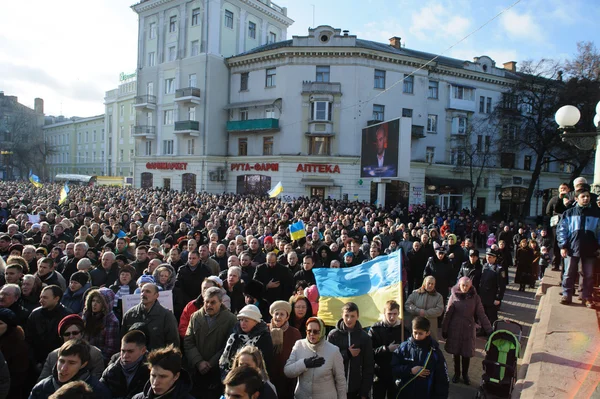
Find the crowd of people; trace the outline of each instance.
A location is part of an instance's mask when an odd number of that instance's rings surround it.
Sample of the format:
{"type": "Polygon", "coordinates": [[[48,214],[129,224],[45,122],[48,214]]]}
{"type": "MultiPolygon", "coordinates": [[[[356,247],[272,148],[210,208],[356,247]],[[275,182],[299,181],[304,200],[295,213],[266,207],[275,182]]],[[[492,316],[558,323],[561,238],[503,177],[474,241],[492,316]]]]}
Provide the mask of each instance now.
{"type": "MultiPolygon", "coordinates": [[[[556,253],[552,236],[546,229],[517,222],[499,223],[485,220],[465,210],[443,212],[434,207],[394,205],[382,210],[366,203],[301,198],[288,201],[240,195],[218,195],[113,187],[71,187],[67,200],[58,204],[59,186],[48,184],[39,189],[22,182],[0,182],[0,387],[0,398],[187,398],[337,398],[448,397],[449,379],[439,340],[444,340],[445,350],[454,356],[454,383],[470,384],[469,361],[474,355],[477,334],[490,334],[508,282],[508,267],[516,266],[516,282],[523,289],[536,283],[556,253]],[[360,322],[360,309],[352,302],[346,303],[336,326],[326,326],[318,316],[318,294],[313,268],[342,268],[356,265],[402,249],[406,299],[404,305],[390,299],[381,311],[381,321],[364,329],[360,322]],[[288,226],[298,220],[304,221],[306,236],[293,241],[288,226]],[[405,311],[405,321],[399,319],[401,305],[405,311]],[[137,303],[129,306],[133,294],[137,303]]],[[[591,252],[574,244],[600,229],[600,223],[586,226],[590,234],[574,231],[569,218],[584,205],[582,188],[577,188],[576,205],[560,201],[566,216],[558,221],[558,252],[576,265],[578,255],[587,263],[591,252]]],[[[574,275],[567,259],[565,298],[572,299],[574,275]]],[[[584,304],[590,292],[587,281],[583,286],[584,304]]]]}

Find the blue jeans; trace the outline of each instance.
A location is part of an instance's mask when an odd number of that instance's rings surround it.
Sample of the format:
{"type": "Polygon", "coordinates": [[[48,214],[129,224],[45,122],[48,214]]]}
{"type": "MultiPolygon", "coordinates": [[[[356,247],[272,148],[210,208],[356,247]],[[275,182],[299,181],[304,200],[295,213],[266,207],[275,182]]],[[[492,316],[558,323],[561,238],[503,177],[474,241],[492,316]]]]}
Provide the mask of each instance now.
{"type": "Polygon", "coordinates": [[[579,288],[582,290],[581,299],[591,299],[591,296],[593,288],[593,271],[596,260],[596,258],[592,257],[587,258],[573,257],[567,256],[569,257],[564,258],[564,274],[562,283],[563,291],[563,296],[570,300],[574,293],[574,285],[578,277],[579,262],[581,260],[583,275],[583,286],[579,288]]]}

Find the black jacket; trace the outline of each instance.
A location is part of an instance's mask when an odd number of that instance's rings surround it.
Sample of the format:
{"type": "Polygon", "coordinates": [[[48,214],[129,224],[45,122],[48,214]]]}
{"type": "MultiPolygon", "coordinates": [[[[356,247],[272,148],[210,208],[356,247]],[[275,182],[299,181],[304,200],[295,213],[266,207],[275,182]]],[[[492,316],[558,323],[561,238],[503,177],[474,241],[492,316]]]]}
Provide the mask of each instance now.
{"type": "MultiPolygon", "coordinates": [[[[67,383],[59,383],[57,376],[57,371],[55,365],[52,375],[45,378],[36,384],[33,388],[29,397],[29,399],[46,399],[55,392],[58,388],[67,383]]],[[[84,381],[91,387],[95,395],[95,398],[102,399],[111,399],[112,397],[108,389],[102,384],[85,368],[84,368],[69,381],[84,381]]]]}
{"type": "Polygon", "coordinates": [[[112,266],[108,273],[101,265],[95,269],[90,272],[92,286],[99,287],[104,286],[109,287],[117,281],[119,277],[118,274],[118,265],[115,261],[112,266]]]}
{"type": "Polygon", "coordinates": [[[436,290],[441,294],[445,301],[449,295],[451,287],[455,284],[456,278],[456,274],[446,256],[440,261],[436,256],[430,257],[425,268],[424,277],[431,275],[436,279],[436,290]]]}
{"type": "Polygon", "coordinates": [[[26,340],[33,353],[33,358],[36,363],[43,363],[50,352],[59,347],[64,343],[62,338],[58,334],[58,323],[65,317],[73,312],[60,303],[52,310],[48,310],[41,307],[37,308],[31,312],[27,322],[26,335],[26,340]]]}
{"type": "Polygon", "coordinates": [[[280,264],[276,264],[274,267],[270,267],[268,264],[264,263],[257,267],[254,275],[254,279],[259,281],[265,286],[264,298],[268,300],[271,303],[277,300],[288,300],[293,292],[293,278],[289,268],[280,264]],[[267,289],[267,284],[272,280],[281,282],[280,283],[279,287],[267,289]]]}
{"type": "Polygon", "coordinates": [[[149,379],[149,370],[145,363],[146,363],[146,355],[143,355],[143,359],[139,363],[133,378],[129,384],[127,384],[127,380],[123,371],[119,356],[114,356],[112,360],[104,371],[100,380],[110,391],[114,399],[130,399],[136,394],[142,392],[146,383],[149,379]]]}
{"type": "Polygon", "coordinates": [[[298,281],[306,281],[309,285],[313,285],[316,284],[316,280],[313,272],[312,269],[308,271],[307,271],[303,269],[295,273],[293,278],[294,280],[294,284],[297,284],[298,281]]]}
{"type": "Polygon", "coordinates": [[[500,266],[496,264],[492,265],[487,263],[483,266],[480,284],[476,288],[479,295],[484,306],[492,306],[495,300],[502,301],[506,287],[505,276],[506,271],[500,266]]]}
{"type": "MultiPolygon", "coordinates": [[[[189,375],[188,372],[183,369],[181,369],[179,377],[175,383],[175,388],[168,394],[161,396],[160,395],[160,399],[195,399],[190,393],[193,384],[189,375]]],[[[143,391],[135,395],[132,399],[151,399],[156,397],[152,390],[151,385],[149,379],[144,387],[143,391]]]]}
{"type": "Polygon", "coordinates": [[[463,262],[463,263],[457,277],[457,280],[463,277],[467,277],[472,280],[473,286],[479,289],[482,272],[483,267],[479,259],[474,265],[469,261],[463,262]]]}
{"type": "MultiPolygon", "coordinates": [[[[375,375],[380,379],[387,382],[392,381],[391,363],[392,357],[392,353],[388,349],[389,344],[399,344],[403,342],[402,335],[402,325],[400,324],[390,326],[383,321],[379,321],[370,328],[369,335],[371,338],[374,352],[375,370],[375,375]]],[[[404,328],[405,331],[404,338],[410,337],[410,333],[408,329],[404,328]]]]}
{"type": "Polygon", "coordinates": [[[12,310],[15,313],[16,317],[17,325],[18,325],[25,329],[30,313],[30,311],[22,306],[21,301],[22,300],[19,300],[14,303],[8,309],[12,310]]]}
{"type": "Polygon", "coordinates": [[[375,364],[372,341],[368,334],[363,330],[359,321],[357,321],[353,331],[348,331],[342,319],[340,319],[337,324],[336,328],[330,332],[327,340],[338,347],[344,361],[344,367],[347,378],[347,392],[352,393],[359,392],[360,396],[369,397],[370,392],[373,381],[374,369],[375,364]],[[348,348],[352,345],[361,350],[358,356],[353,357],[348,348]]]}
{"type": "MultiPolygon", "coordinates": [[[[184,306],[191,301],[195,299],[199,296],[201,289],[201,285],[205,278],[211,276],[211,272],[208,267],[199,262],[194,271],[187,262],[184,266],[180,267],[177,274],[176,287],[181,288],[181,295],[182,299],[181,302],[184,306]]],[[[182,309],[176,311],[177,314],[181,314],[182,309]]]]}

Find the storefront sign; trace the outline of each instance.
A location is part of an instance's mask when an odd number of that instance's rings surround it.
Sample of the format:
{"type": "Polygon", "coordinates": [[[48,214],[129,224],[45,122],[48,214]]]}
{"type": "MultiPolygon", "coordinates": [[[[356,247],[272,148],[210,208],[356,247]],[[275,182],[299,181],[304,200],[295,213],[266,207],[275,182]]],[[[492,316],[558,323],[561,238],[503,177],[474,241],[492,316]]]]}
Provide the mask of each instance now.
{"type": "Polygon", "coordinates": [[[131,79],[132,79],[136,77],[136,72],[135,72],[131,74],[126,74],[123,72],[121,72],[119,76],[120,83],[121,82],[131,79]]]}
{"type": "Polygon", "coordinates": [[[298,164],[296,172],[315,173],[341,173],[339,165],[325,164],[298,164]]]}
{"type": "Polygon", "coordinates": [[[148,162],[146,165],[147,170],[148,169],[172,170],[187,170],[187,163],[185,162],[148,162]]]}
{"type": "Polygon", "coordinates": [[[279,163],[257,163],[253,164],[247,163],[231,163],[231,171],[272,171],[276,172],[279,168],[279,163]]]}

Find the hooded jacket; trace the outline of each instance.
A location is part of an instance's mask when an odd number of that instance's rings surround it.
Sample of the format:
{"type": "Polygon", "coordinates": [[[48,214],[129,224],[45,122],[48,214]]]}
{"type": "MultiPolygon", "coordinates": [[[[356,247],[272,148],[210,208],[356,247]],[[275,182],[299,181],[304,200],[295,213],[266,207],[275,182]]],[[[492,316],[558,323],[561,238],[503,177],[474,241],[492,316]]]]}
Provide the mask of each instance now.
{"type": "MultiPolygon", "coordinates": [[[[179,377],[175,383],[173,389],[169,392],[161,396],[160,395],[160,399],[195,399],[190,393],[193,384],[189,375],[188,372],[181,368],[179,377]]],[[[133,396],[133,399],[150,399],[158,397],[152,390],[150,381],[148,380],[145,385],[143,391],[133,396]]]]}
{"type": "Polygon", "coordinates": [[[171,274],[168,280],[167,281],[164,285],[159,283],[160,280],[159,277],[160,274],[158,270],[159,269],[158,267],[154,270],[153,275],[154,280],[161,290],[165,291],[169,290],[173,290],[176,280],[176,273],[174,269],[171,265],[167,264],[161,264],[160,268],[161,267],[166,267],[170,270],[171,274]]]}
{"type": "Polygon", "coordinates": [[[91,337],[85,337],[91,345],[98,347],[102,352],[102,353],[107,364],[113,354],[118,353],[120,346],[120,336],[119,338],[120,326],[119,322],[113,310],[115,294],[111,289],[102,287],[98,290],[104,299],[106,312],[104,316],[104,328],[98,335],[91,337]]]}
{"type": "Polygon", "coordinates": [[[70,309],[76,314],[81,314],[84,306],[84,294],[92,285],[88,282],[78,290],[74,292],[68,288],[64,294],[61,300],[62,304],[70,309]]]}
{"type": "Polygon", "coordinates": [[[595,253],[600,247],[600,211],[598,207],[590,206],[583,207],[577,204],[573,207],[568,209],[564,212],[560,221],[557,227],[557,238],[559,249],[568,249],[568,255],[576,257],[595,257],[595,253]]]}
{"type": "Polygon", "coordinates": [[[374,369],[374,358],[372,342],[368,334],[363,330],[359,320],[352,331],[348,330],[344,323],[343,319],[339,319],[335,329],[329,333],[327,340],[339,348],[341,354],[344,362],[344,366],[347,384],[347,392],[352,393],[359,392],[361,396],[368,397],[370,392],[373,381],[374,369]],[[361,349],[359,356],[353,357],[348,348],[353,345],[357,349],[361,349]]]}

